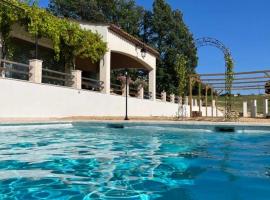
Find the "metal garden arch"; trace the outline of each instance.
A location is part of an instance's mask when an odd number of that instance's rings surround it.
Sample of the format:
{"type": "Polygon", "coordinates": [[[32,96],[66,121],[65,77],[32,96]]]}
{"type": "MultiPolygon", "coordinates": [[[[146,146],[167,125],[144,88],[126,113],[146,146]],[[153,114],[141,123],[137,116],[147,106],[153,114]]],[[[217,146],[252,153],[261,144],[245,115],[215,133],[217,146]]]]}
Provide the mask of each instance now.
{"type": "Polygon", "coordinates": [[[230,119],[231,114],[232,110],[232,103],[231,92],[233,77],[233,72],[229,63],[228,64],[228,59],[232,59],[230,51],[223,43],[218,40],[214,38],[208,37],[202,37],[204,38],[199,38],[195,40],[196,47],[198,48],[206,46],[212,46],[217,48],[222,51],[225,61],[225,91],[226,95],[225,111],[225,119],[230,119]]]}

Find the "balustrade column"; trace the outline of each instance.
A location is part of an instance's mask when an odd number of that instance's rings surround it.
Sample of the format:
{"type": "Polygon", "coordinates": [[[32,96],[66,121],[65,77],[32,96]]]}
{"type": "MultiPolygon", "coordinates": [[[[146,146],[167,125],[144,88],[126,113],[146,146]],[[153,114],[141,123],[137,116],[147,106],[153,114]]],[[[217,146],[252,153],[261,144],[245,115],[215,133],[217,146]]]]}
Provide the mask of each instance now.
{"type": "Polygon", "coordinates": [[[144,88],[141,86],[139,86],[138,89],[138,98],[143,99],[144,99],[144,88]]]}
{"type": "Polygon", "coordinates": [[[198,107],[198,99],[194,99],[194,106],[197,107],[198,107]]]}
{"type": "Polygon", "coordinates": [[[167,102],[166,101],[167,96],[166,98],[166,92],[164,90],[161,94],[161,99],[163,102],[167,102]]]}
{"type": "Polygon", "coordinates": [[[127,92],[127,96],[129,96],[129,82],[126,86],[126,83],[122,83],[122,96],[126,96],[126,90],[127,92]],[[127,86],[127,91],[126,89],[127,86]]]}
{"type": "Polygon", "coordinates": [[[243,104],[243,117],[248,117],[248,108],[247,105],[248,107],[247,101],[244,101],[243,104]]]}
{"type": "Polygon", "coordinates": [[[187,95],[185,98],[185,101],[184,103],[187,107],[189,103],[189,99],[187,95]]]}
{"type": "Polygon", "coordinates": [[[257,116],[257,100],[253,100],[251,110],[251,116],[252,118],[256,118],[257,116]]]}
{"type": "Polygon", "coordinates": [[[42,65],[43,61],[41,60],[35,59],[31,59],[33,60],[29,60],[29,71],[30,75],[29,77],[29,81],[35,83],[42,83],[42,65]]]}
{"type": "Polygon", "coordinates": [[[264,99],[263,102],[263,111],[264,117],[267,117],[268,115],[269,110],[268,109],[268,99],[264,99]]]}
{"type": "Polygon", "coordinates": [[[171,103],[175,103],[175,95],[174,94],[170,94],[170,101],[171,103]]]}
{"type": "Polygon", "coordinates": [[[182,106],[183,103],[183,99],[180,95],[178,104],[182,106]]]}
{"type": "Polygon", "coordinates": [[[212,111],[212,117],[214,117],[214,111],[216,106],[216,102],[213,98],[212,103],[211,109],[212,111]]]}
{"type": "Polygon", "coordinates": [[[73,76],[72,81],[72,86],[73,88],[78,89],[80,90],[82,85],[82,78],[81,74],[82,74],[81,70],[72,70],[72,72],[71,72],[73,76]]]}

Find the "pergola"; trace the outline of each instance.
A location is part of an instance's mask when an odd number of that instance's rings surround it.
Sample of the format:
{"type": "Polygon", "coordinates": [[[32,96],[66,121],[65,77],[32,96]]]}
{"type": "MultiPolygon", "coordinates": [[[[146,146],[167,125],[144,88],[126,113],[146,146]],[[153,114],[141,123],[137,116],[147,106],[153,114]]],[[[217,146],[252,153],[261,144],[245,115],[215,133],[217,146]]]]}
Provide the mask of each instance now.
{"type": "MultiPolygon", "coordinates": [[[[190,75],[189,88],[189,100],[191,103],[193,96],[192,92],[194,84],[198,84],[199,89],[198,94],[200,101],[202,98],[202,85],[206,86],[205,87],[205,103],[207,106],[208,100],[208,95],[209,88],[211,91],[211,100],[217,102],[218,95],[225,94],[226,90],[226,74],[222,73],[215,73],[211,74],[194,74],[190,75]]],[[[237,72],[234,75],[233,81],[231,86],[231,90],[240,92],[243,91],[267,90],[270,86],[266,84],[270,81],[270,70],[261,70],[259,71],[237,72]]],[[[190,105],[190,112],[192,112],[192,102],[190,105]]],[[[201,112],[201,104],[199,104],[199,112],[201,112]]],[[[212,113],[213,111],[213,104],[212,102],[212,113]]],[[[232,97],[227,97],[230,98],[232,97]]],[[[207,113],[207,108],[206,111],[207,113]]],[[[213,112],[212,115],[213,117],[213,112]]]]}

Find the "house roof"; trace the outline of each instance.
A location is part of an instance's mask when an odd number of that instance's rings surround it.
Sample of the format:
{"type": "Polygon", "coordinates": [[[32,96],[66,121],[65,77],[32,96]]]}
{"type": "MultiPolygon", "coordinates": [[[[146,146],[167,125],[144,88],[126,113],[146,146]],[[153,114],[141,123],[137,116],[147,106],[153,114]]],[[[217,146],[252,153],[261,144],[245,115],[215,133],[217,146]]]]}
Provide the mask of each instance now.
{"type": "Polygon", "coordinates": [[[119,35],[125,39],[138,46],[141,48],[145,48],[147,52],[151,53],[152,54],[156,57],[160,57],[158,56],[160,55],[158,51],[152,47],[146,44],[137,38],[126,32],[122,29],[116,25],[112,24],[104,23],[103,22],[95,23],[83,20],[78,20],[70,19],[68,20],[74,21],[80,23],[91,25],[96,25],[107,26],[109,30],[119,35]]]}
{"type": "Polygon", "coordinates": [[[159,52],[155,49],[151,47],[148,45],[147,45],[137,38],[129,34],[123,30],[119,27],[113,24],[109,24],[108,29],[113,32],[117,34],[134,44],[142,48],[145,48],[147,52],[151,53],[152,54],[157,57],[159,57],[159,52]]]}

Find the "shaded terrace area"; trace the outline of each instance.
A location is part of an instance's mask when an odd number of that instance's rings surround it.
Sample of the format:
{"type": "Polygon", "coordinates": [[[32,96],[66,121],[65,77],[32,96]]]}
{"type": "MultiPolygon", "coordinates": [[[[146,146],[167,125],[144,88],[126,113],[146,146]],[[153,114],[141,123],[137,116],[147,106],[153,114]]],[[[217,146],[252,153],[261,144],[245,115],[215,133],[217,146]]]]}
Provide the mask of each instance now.
{"type": "Polygon", "coordinates": [[[112,25],[103,25],[99,26],[87,24],[87,27],[82,24],[82,28],[100,33],[108,45],[108,51],[99,62],[93,63],[90,59],[80,58],[74,58],[75,64],[73,67],[67,67],[61,60],[56,62],[51,41],[45,38],[33,38],[22,28],[17,24],[12,27],[11,38],[12,42],[13,54],[7,56],[1,60],[1,77],[30,80],[34,77],[33,65],[39,67],[40,74],[38,80],[32,80],[34,82],[65,86],[117,95],[124,95],[126,85],[121,82],[119,77],[124,76],[123,71],[135,72],[142,75],[139,77],[132,77],[133,81],[128,86],[129,95],[133,97],[149,99],[155,100],[156,96],[155,76],[156,72],[156,59],[158,53],[137,39],[118,28],[112,25]],[[137,84],[140,77],[143,84],[137,84]]]}

